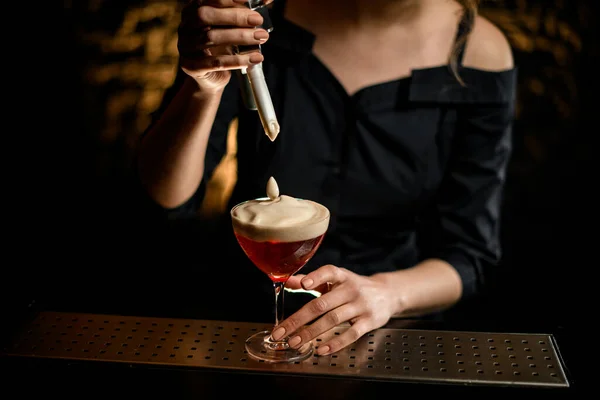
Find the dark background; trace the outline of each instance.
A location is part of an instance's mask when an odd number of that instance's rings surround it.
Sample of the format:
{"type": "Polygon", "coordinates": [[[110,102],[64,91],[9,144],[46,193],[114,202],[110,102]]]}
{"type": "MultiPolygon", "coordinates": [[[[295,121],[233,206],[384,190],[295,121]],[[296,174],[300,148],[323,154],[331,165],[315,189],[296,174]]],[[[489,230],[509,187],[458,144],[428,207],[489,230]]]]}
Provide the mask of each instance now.
{"type": "MultiPolygon", "coordinates": [[[[173,0],[152,1],[82,0],[74,2],[64,1],[65,58],[62,62],[61,101],[57,104],[66,142],[54,161],[60,166],[50,189],[57,204],[48,214],[52,224],[46,231],[40,251],[45,250],[46,264],[23,265],[10,272],[7,280],[19,292],[6,303],[9,314],[15,314],[33,299],[43,304],[47,298],[60,298],[64,302],[85,304],[92,292],[102,302],[139,304],[146,300],[135,298],[141,290],[153,297],[165,292],[165,285],[177,291],[182,281],[187,281],[187,290],[194,290],[195,282],[177,266],[149,257],[147,250],[159,242],[159,238],[140,225],[130,202],[129,165],[135,144],[176,73],[176,32],[181,2],[173,0]]],[[[596,265],[593,248],[596,197],[594,193],[596,177],[592,172],[592,136],[598,133],[594,101],[597,85],[597,1],[524,0],[483,2],[481,11],[504,31],[511,42],[519,72],[519,96],[514,135],[514,155],[510,165],[503,217],[504,260],[483,311],[477,317],[565,325],[575,324],[577,311],[590,295],[583,290],[582,281],[592,279],[591,272],[596,265]]]]}

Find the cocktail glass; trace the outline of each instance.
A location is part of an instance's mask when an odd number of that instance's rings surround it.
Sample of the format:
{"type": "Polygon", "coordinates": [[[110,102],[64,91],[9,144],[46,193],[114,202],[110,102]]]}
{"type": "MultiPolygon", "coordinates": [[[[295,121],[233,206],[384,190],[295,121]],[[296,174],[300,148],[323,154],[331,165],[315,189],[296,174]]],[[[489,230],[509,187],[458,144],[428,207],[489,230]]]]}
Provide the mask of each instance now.
{"type": "MultiPolygon", "coordinates": [[[[313,257],[323,240],[330,218],[329,212],[324,206],[313,202],[316,207],[320,207],[325,211],[322,218],[310,222],[316,230],[312,229],[314,234],[312,237],[289,241],[281,240],[258,240],[248,237],[248,224],[239,222],[235,216],[236,209],[245,205],[248,201],[237,204],[231,211],[234,234],[243,251],[253,263],[257,267],[269,277],[273,283],[275,298],[275,327],[284,320],[284,287],[289,278],[298,271],[313,257]]],[[[297,349],[289,346],[287,336],[279,340],[273,340],[270,329],[253,334],[246,339],[245,348],[249,355],[255,359],[270,363],[293,362],[301,361],[312,355],[314,350],[314,345],[310,341],[297,349]]],[[[260,198],[249,201],[258,202],[269,201],[269,198],[260,198]]],[[[259,230],[266,227],[256,224],[252,229],[259,230]]],[[[301,202],[309,200],[296,199],[301,202]]],[[[293,208],[288,211],[293,214],[293,208]]],[[[306,229],[307,224],[301,228],[306,229]]]]}

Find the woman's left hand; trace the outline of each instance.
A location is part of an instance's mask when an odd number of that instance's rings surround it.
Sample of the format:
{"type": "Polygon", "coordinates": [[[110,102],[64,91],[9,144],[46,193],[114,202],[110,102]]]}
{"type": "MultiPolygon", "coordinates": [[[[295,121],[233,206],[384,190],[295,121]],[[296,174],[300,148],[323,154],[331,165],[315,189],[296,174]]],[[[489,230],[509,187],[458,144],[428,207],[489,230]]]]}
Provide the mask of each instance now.
{"type": "Polygon", "coordinates": [[[288,280],[286,287],[292,289],[316,290],[323,295],[312,300],[295,313],[284,320],[273,331],[273,339],[278,340],[289,335],[289,345],[294,348],[299,347],[342,323],[348,322],[352,325],[343,333],[320,345],[317,351],[318,356],[334,353],[356,341],[365,334],[386,324],[394,314],[395,303],[394,296],[390,287],[380,275],[367,277],[356,274],[346,269],[337,267],[333,265],[326,265],[306,275],[295,275],[288,280]],[[312,325],[306,325],[313,321],[312,325]]]}

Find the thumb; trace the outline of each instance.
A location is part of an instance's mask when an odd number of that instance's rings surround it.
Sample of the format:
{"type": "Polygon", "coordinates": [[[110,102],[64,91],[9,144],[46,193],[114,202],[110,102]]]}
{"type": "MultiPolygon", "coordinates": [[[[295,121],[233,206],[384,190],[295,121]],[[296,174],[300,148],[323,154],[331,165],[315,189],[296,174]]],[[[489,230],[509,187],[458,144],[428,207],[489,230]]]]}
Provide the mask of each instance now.
{"type": "Polygon", "coordinates": [[[301,282],[301,280],[306,276],[302,274],[298,274],[300,275],[295,275],[290,277],[286,283],[285,286],[286,288],[295,290],[299,289],[303,289],[301,282]]]}

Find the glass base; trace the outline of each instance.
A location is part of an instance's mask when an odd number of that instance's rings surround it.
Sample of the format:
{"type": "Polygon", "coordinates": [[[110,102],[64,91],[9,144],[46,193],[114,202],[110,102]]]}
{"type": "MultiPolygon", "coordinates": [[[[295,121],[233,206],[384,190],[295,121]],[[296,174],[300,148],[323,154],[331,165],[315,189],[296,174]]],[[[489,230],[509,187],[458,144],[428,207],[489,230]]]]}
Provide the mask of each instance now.
{"type": "Polygon", "coordinates": [[[287,341],[271,341],[271,331],[261,331],[251,336],[246,340],[245,345],[246,350],[251,357],[257,360],[269,363],[289,363],[302,361],[311,356],[315,350],[312,342],[307,343],[299,348],[295,349],[288,346],[287,341]]]}

